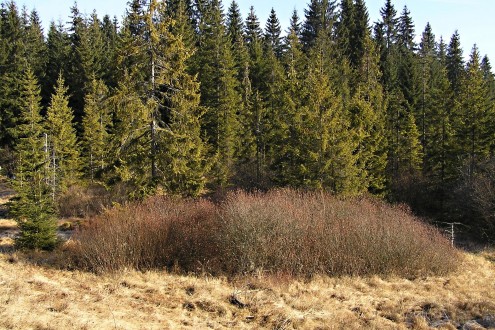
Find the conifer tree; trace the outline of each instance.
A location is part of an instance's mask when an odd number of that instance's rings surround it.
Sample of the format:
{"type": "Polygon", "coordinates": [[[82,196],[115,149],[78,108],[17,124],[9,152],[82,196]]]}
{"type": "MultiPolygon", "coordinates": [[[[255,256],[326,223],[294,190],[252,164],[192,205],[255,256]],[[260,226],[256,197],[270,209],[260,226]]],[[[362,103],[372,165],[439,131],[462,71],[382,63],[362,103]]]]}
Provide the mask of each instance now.
{"type": "Polygon", "coordinates": [[[332,84],[328,71],[328,61],[331,57],[326,58],[329,54],[325,38],[317,41],[311,53],[309,60],[311,64],[306,83],[309,91],[307,102],[309,116],[307,120],[308,138],[309,159],[307,163],[310,179],[309,184],[315,188],[326,189],[338,194],[353,194],[358,192],[355,182],[357,173],[356,164],[356,157],[353,153],[356,147],[349,132],[350,124],[349,120],[345,113],[342,100],[336,93],[336,88],[332,84]]]}
{"type": "Polygon", "coordinates": [[[259,92],[263,90],[265,86],[264,85],[265,74],[263,41],[262,30],[261,31],[259,20],[255,12],[254,7],[250,7],[250,12],[245,23],[245,39],[250,61],[249,69],[251,85],[254,92],[259,92]]]}
{"type": "Polygon", "coordinates": [[[461,83],[464,73],[464,68],[463,51],[460,44],[460,37],[458,31],[455,31],[451,38],[450,42],[448,46],[446,57],[446,64],[448,73],[448,77],[453,90],[457,95],[460,91],[461,83]]]}
{"type": "Polygon", "coordinates": [[[101,78],[107,86],[112,87],[116,87],[117,83],[117,77],[116,79],[117,69],[117,60],[118,24],[116,18],[112,19],[107,15],[105,15],[102,20],[101,30],[103,41],[103,48],[101,51],[101,67],[102,69],[101,74],[101,78]]]}
{"type": "Polygon", "coordinates": [[[460,86],[461,113],[462,123],[458,130],[458,135],[461,151],[461,157],[468,162],[470,170],[470,175],[472,175],[476,164],[486,158],[489,154],[491,141],[492,136],[489,131],[489,122],[493,113],[488,112],[485,107],[486,87],[483,80],[483,73],[480,66],[480,58],[477,46],[475,45],[472,50],[469,60],[466,66],[466,74],[460,86]]]}
{"type": "Polygon", "coordinates": [[[68,71],[68,61],[70,50],[70,43],[69,36],[61,23],[57,25],[52,21],[49,28],[47,39],[47,57],[46,72],[42,87],[42,103],[44,106],[48,106],[52,95],[54,93],[57,80],[60,73],[66,76],[68,71]]]}
{"type": "MultiPolygon", "coordinates": [[[[296,9],[294,9],[291,17],[288,31],[287,36],[288,37],[291,33],[293,30],[299,41],[301,38],[301,33],[302,29],[300,19],[298,13],[296,9]]],[[[288,40],[286,37],[286,44],[289,44],[288,40]]]]}
{"type": "Polygon", "coordinates": [[[25,55],[27,62],[31,67],[38,81],[42,81],[45,75],[46,57],[46,51],[47,51],[43,33],[42,23],[37,12],[33,10],[29,15],[25,29],[25,41],[26,46],[25,55]]]}
{"type": "Polygon", "coordinates": [[[420,134],[416,124],[415,118],[412,112],[409,112],[404,119],[404,127],[400,133],[398,153],[399,163],[400,175],[415,175],[421,170],[423,162],[422,148],[420,142],[420,134]]]}
{"type": "Polygon", "coordinates": [[[45,139],[43,133],[42,118],[40,113],[41,107],[40,89],[37,85],[36,79],[32,70],[28,69],[22,82],[21,87],[20,118],[16,128],[18,137],[15,148],[17,161],[16,175],[13,183],[18,196],[12,206],[11,212],[18,223],[20,233],[15,242],[21,248],[50,250],[55,247],[57,240],[55,214],[49,188],[47,184],[47,173],[46,169],[47,161],[45,139]]]}
{"type": "Polygon", "coordinates": [[[69,106],[69,102],[67,92],[62,75],[60,73],[56,87],[55,92],[52,96],[50,105],[47,111],[45,128],[48,133],[48,138],[50,162],[50,182],[53,199],[66,189],[71,184],[77,181],[80,176],[80,169],[79,148],[76,136],[76,131],[73,125],[74,116],[72,110],[69,106]]]}
{"type": "MultiPolygon", "coordinates": [[[[137,81],[145,82],[149,81],[150,72],[149,67],[149,62],[146,52],[148,48],[146,44],[146,32],[145,9],[143,0],[132,0],[129,4],[123,22],[123,26],[119,32],[117,58],[117,78],[121,82],[127,74],[137,81]]],[[[140,93],[146,93],[146,86],[142,85],[140,93]]]]}
{"type": "Polygon", "coordinates": [[[410,16],[410,13],[406,6],[405,6],[398,20],[398,27],[397,44],[399,48],[398,75],[398,81],[402,92],[407,102],[408,110],[413,112],[416,107],[419,85],[418,87],[419,80],[417,76],[416,59],[414,51],[416,47],[414,40],[415,36],[414,24],[410,16]]]}
{"type": "Polygon", "coordinates": [[[240,11],[239,7],[236,1],[232,1],[232,2],[228,10],[226,21],[227,37],[229,38],[232,45],[232,52],[234,59],[236,69],[237,73],[237,79],[239,82],[243,80],[245,70],[248,70],[249,64],[249,57],[244,38],[244,25],[240,11]]]}
{"type": "Polygon", "coordinates": [[[108,89],[102,80],[98,80],[93,76],[89,86],[85,101],[84,116],[82,122],[83,131],[81,144],[82,154],[82,163],[84,170],[85,176],[93,181],[107,166],[109,162],[108,156],[109,152],[108,148],[110,144],[110,139],[109,132],[111,124],[110,110],[108,104],[108,89]]]}
{"type": "Polygon", "coordinates": [[[193,19],[193,5],[191,0],[166,0],[166,16],[173,20],[175,22],[173,24],[169,24],[171,32],[175,35],[182,36],[182,41],[188,49],[194,47],[196,39],[194,22],[193,19]]]}
{"type": "Polygon", "coordinates": [[[2,65],[0,67],[0,76],[2,80],[0,87],[0,145],[12,148],[15,138],[15,130],[16,122],[19,117],[20,82],[27,64],[25,57],[26,44],[24,42],[24,29],[18,9],[14,1],[9,1],[3,11],[0,20],[0,35],[2,39],[4,58],[2,65]]]}
{"type": "Polygon", "coordinates": [[[352,47],[350,62],[351,66],[354,67],[358,66],[361,61],[367,50],[367,45],[370,33],[369,20],[369,15],[364,0],[355,0],[354,7],[354,15],[355,19],[354,26],[351,37],[352,41],[351,43],[352,47]]]}
{"type": "Polygon", "coordinates": [[[352,56],[353,38],[355,19],[354,5],[352,0],[342,0],[340,4],[340,8],[339,17],[337,24],[336,33],[336,39],[341,55],[351,62],[352,65],[356,66],[357,62],[353,62],[352,56]]]}
{"type": "Polygon", "coordinates": [[[410,51],[414,51],[416,47],[414,39],[415,39],[415,29],[414,24],[410,15],[411,14],[407,6],[404,6],[403,10],[398,20],[398,28],[397,41],[400,46],[410,51]]]}
{"type": "Polygon", "coordinates": [[[236,154],[237,162],[236,166],[238,174],[237,182],[241,187],[252,188],[258,181],[256,155],[257,157],[257,122],[260,105],[258,93],[253,91],[250,78],[249,64],[247,64],[244,69],[242,80],[240,86],[241,90],[242,106],[238,116],[239,128],[238,137],[240,142],[237,149],[236,154]]]}
{"type": "Polygon", "coordinates": [[[457,169],[457,163],[454,151],[455,147],[454,134],[451,115],[450,102],[452,93],[447,75],[447,71],[444,65],[438,60],[433,60],[427,63],[425,84],[424,105],[424,124],[422,140],[424,145],[423,152],[425,157],[424,164],[424,172],[430,177],[434,184],[440,187],[444,187],[448,182],[455,178],[457,169]]]}
{"type": "Polygon", "coordinates": [[[112,114],[113,123],[111,131],[111,154],[109,158],[112,162],[111,164],[111,170],[106,176],[106,181],[110,183],[123,182],[130,185],[131,192],[131,196],[138,197],[142,194],[146,193],[151,180],[150,175],[150,138],[149,134],[151,118],[151,108],[142,102],[141,95],[137,92],[141,89],[135,85],[140,82],[134,80],[129,74],[125,74],[123,78],[119,83],[117,88],[109,100],[112,114]]]}
{"type": "Polygon", "coordinates": [[[81,123],[84,105],[84,89],[88,82],[88,72],[85,71],[89,65],[93,54],[91,51],[88,36],[88,27],[87,23],[80,12],[75,1],[71,9],[71,20],[69,30],[70,50],[68,60],[67,73],[65,77],[69,93],[69,106],[73,109],[76,122],[81,123]]]}
{"type": "Polygon", "coordinates": [[[217,160],[213,169],[213,174],[215,178],[215,183],[223,187],[228,185],[233,175],[233,166],[235,162],[235,150],[238,142],[235,137],[238,125],[236,114],[241,105],[241,99],[238,90],[238,82],[236,78],[235,62],[231,52],[231,44],[227,38],[221,4],[219,0],[211,0],[202,15],[202,25],[200,26],[201,46],[196,54],[199,65],[199,79],[201,83],[201,96],[202,104],[208,108],[204,116],[203,126],[206,131],[208,139],[217,160]]]}
{"type": "Polygon", "coordinates": [[[495,153],[495,121],[494,117],[495,111],[495,76],[492,71],[492,69],[489,58],[485,55],[482,60],[480,66],[483,73],[483,77],[485,88],[485,110],[488,114],[487,116],[488,122],[486,123],[487,129],[489,135],[490,143],[490,157],[493,157],[495,153]]]}
{"type": "Polygon", "coordinates": [[[303,24],[301,35],[301,40],[303,44],[303,49],[307,52],[315,43],[317,37],[324,34],[328,37],[331,37],[331,33],[336,20],[336,16],[337,0],[311,0],[311,1],[306,10],[305,8],[305,20],[303,24]]]}
{"type": "Polygon", "coordinates": [[[266,23],[264,36],[266,41],[267,45],[276,56],[278,58],[280,58],[283,50],[282,47],[281,26],[277,16],[275,10],[272,8],[268,19],[266,23]]]}
{"type": "Polygon", "coordinates": [[[391,92],[397,86],[398,64],[398,51],[396,46],[397,34],[397,28],[398,20],[396,17],[397,13],[391,1],[392,0],[386,0],[384,7],[380,9],[381,21],[375,25],[375,39],[378,45],[380,52],[380,66],[382,74],[382,83],[384,86],[387,93],[391,92]]]}
{"type": "Polygon", "coordinates": [[[255,12],[254,6],[250,6],[250,11],[246,19],[245,24],[245,32],[246,44],[249,45],[253,44],[253,43],[262,39],[262,29],[261,29],[259,20],[255,12]]]}
{"type": "Polygon", "coordinates": [[[273,153],[271,166],[274,176],[275,183],[282,186],[302,187],[306,186],[309,177],[307,160],[309,159],[306,137],[306,123],[304,121],[308,116],[308,107],[303,103],[308,93],[303,82],[305,79],[305,67],[306,63],[299,37],[297,34],[296,27],[292,27],[286,41],[286,51],[282,59],[286,72],[287,77],[284,81],[284,87],[281,93],[282,100],[280,109],[274,115],[273,124],[272,149],[273,153]]]}
{"type": "Polygon", "coordinates": [[[354,153],[357,157],[356,166],[358,169],[358,183],[362,191],[367,190],[373,193],[380,194],[384,192],[386,187],[387,143],[385,127],[386,117],[386,104],[384,99],[383,88],[380,83],[379,55],[371,39],[370,31],[364,37],[364,52],[359,65],[356,76],[359,77],[356,81],[355,91],[349,106],[349,115],[351,122],[351,131],[354,132],[354,137],[357,145],[354,153]]]}
{"type": "MultiPolygon", "coordinates": [[[[207,175],[209,169],[207,155],[207,146],[201,138],[201,130],[200,119],[205,109],[200,106],[199,84],[194,77],[187,73],[187,62],[192,53],[192,49],[187,49],[182,40],[182,36],[166,29],[162,29],[160,35],[163,39],[167,66],[162,72],[157,82],[166,89],[160,93],[160,101],[164,104],[168,119],[164,129],[157,133],[164,136],[158,139],[158,166],[163,175],[163,183],[168,191],[174,194],[189,196],[196,196],[202,193],[207,182],[207,175]]],[[[162,23],[166,26],[171,24],[170,18],[162,16],[162,23]]]]}

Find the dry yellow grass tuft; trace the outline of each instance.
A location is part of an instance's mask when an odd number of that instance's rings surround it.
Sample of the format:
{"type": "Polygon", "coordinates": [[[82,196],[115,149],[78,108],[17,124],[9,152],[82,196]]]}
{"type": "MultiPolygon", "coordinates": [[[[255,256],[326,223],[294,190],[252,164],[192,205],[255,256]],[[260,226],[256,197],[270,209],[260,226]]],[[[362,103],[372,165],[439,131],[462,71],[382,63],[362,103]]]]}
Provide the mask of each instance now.
{"type": "Polygon", "coordinates": [[[0,329],[7,329],[227,329],[294,329],[433,329],[453,329],[468,324],[473,330],[476,326],[495,327],[495,253],[486,252],[478,255],[465,254],[458,272],[449,276],[413,279],[372,277],[366,278],[339,278],[317,277],[307,283],[282,276],[241,277],[230,281],[223,278],[179,276],[163,272],[146,272],[124,271],[116,274],[99,276],[78,271],[63,271],[34,265],[33,260],[39,262],[48,255],[33,256],[0,254],[0,329]]]}

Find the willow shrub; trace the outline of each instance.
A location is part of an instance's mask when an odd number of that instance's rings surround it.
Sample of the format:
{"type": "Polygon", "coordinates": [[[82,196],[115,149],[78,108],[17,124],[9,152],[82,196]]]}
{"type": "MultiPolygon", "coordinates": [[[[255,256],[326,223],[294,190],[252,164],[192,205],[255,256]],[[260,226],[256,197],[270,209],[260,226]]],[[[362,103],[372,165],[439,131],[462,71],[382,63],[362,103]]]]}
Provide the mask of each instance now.
{"type": "Polygon", "coordinates": [[[434,228],[423,223],[399,206],[391,206],[375,199],[357,198],[341,199],[325,193],[278,190],[266,193],[232,192],[222,202],[215,204],[206,200],[187,200],[164,197],[157,197],[111,210],[93,219],[76,234],[74,253],[75,260],[81,267],[95,271],[113,271],[126,268],[142,270],[172,268],[186,272],[215,274],[231,276],[261,272],[278,273],[308,277],[318,274],[334,276],[345,275],[370,275],[374,274],[408,276],[444,274],[455,269],[459,255],[446,238],[434,228]]]}

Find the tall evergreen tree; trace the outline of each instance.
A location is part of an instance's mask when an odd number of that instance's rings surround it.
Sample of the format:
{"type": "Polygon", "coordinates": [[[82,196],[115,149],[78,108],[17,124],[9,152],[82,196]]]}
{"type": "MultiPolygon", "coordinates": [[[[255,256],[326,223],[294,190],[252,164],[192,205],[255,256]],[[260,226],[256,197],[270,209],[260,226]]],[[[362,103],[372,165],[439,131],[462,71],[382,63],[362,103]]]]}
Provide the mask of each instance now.
{"type": "Polygon", "coordinates": [[[45,124],[45,128],[48,133],[48,137],[50,162],[50,182],[53,199],[61,193],[71,184],[77,181],[80,176],[80,169],[79,148],[76,136],[76,131],[73,125],[74,116],[72,110],[69,106],[69,102],[67,92],[62,75],[60,75],[56,87],[55,92],[52,96],[50,105],[47,111],[47,115],[45,124]]]}
{"type": "Polygon", "coordinates": [[[75,1],[75,3],[71,8],[71,20],[69,28],[70,51],[69,54],[66,81],[69,93],[69,106],[73,109],[75,118],[77,123],[81,122],[83,114],[84,102],[84,91],[85,87],[88,82],[88,72],[85,72],[86,66],[88,66],[93,55],[90,48],[88,37],[88,27],[87,23],[80,12],[75,1]]]}
{"type": "Polygon", "coordinates": [[[281,57],[283,51],[282,46],[281,27],[278,18],[274,9],[272,8],[268,19],[265,26],[265,34],[264,32],[265,41],[270,50],[273,51],[277,58],[281,57]]]}
{"type": "MultiPolygon", "coordinates": [[[[339,17],[337,24],[336,33],[336,39],[341,55],[345,57],[347,60],[352,61],[351,56],[353,44],[353,37],[352,35],[354,30],[355,18],[354,5],[352,0],[342,0],[340,4],[340,8],[339,17]]],[[[351,63],[355,65],[357,63],[351,63]]]]}
{"type": "Polygon", "coordinates": [[[410,51],[414,51],[416,47],[414,39],[415,39],[415,29],[413,21],[410,15],[411,14],[407,6],[404,6],[403,10],[398,20],[398,30],[397,41],[400,46],[410,51]]]}
{"type": "Polygon", "coordinates": [[[448,46],[446,57],[446,64],[448,73],[448,77],[452,87],[452,89],[456,94],[459,93],[464,73],[464,68],[463,51],[460,44],[460,37],[458,31],[455,31],[451,38],[450,42],[448,46]]]}
{"type": "Polygon", "coordinates": [[[489,123],[494,112],[488,112],[485,107],[486,89],[483,79],[483,73],[480,66],[480,56],[476,44],[472,50],[469,60],[466,66],[466,74],[461,84],[460,96],[462,113],[460,113],[462,120],[462,124],[459,128],[458,135],[461,150],[461,156],[468,162],[470,170],[470,175],[472,175],[476,164],[488,157],[490,149],[492,135],[489,130],[489,123]]]}
{"type": "Polygon", "coordinates": [[[16,175],[13,183],[17,194],[11,210],[19,226],[20,233],[16,240],[16,244],[21,248],[50,250],[54,248],[57,242],[55,214],[46,178],[47,174],[46,167],[47,157],[43,134],[42,118],[40,113],[41,107],[40,89],[37,84],[33,71],[28,69],[22,82],[21,86],[20,118],[16,128],[18,137],[15,148],[17,161],[16,175]]]}
{"type": "Polygon", "coordinates": [[[195,26],[193,18],[193,4],[191,0],[166,0],[166,16],[174,20],[174,24],[170,24],[171,31],[176,35],[182,36],[182,41],[187,48],[191,48],[194,47],[196,39],[195,30],[195,26]]]}
{"type": "MultiPolygon", "coordinates": [[[[123,26],[119,32],[118,45],[117,65],[118,75],[118,80],[122,81],[126,75],[130,75],[134,80],[143,82],[149,80],[150,73],[149,66],[149,61],[146,52],[148,48],[146,44],[146,17],[145,19],[146,9],[143,0],[133,0],[129,4],[123,22],[123,26]]],[[[146,86],[142,85],[141,92],[146,92],[146,86]]]]}
{"type": "Polygon", "coordinates": [[[19,117],[20,83],[27,64],[25,56],[26,45],[24,42],[24,27],[17,7],[14,1],[10,1],[2,11],[0,18],[0,25],[1,29],[0,34],[2,40],[3,52],[3,62],[0,68],[0,76],[2,80],[2,84],[0,84],[0,145],[5,146],[12,147],[15,139],[15,130],[16,122],[19,117]]]}
{"type": "Polygon", "coordinates": [[[37,12],[33,10],[30,14],[25,27],[25,42],[26,46],[25,55],[27,62],[32,68],[38,81],[42,81],[45,75],[46,57],[46,52],[47,50],[44,38],[43,30],[41,21],[37,12]]]}
{"type": "Polygon", "coordinates": [[[301,38],[303,44],[303,48],[306,52],[315,44],[317,36],[325,34],[327,37],[331,37],[332,31],[337,18],[336,7],[337,9],[337,0],[311,0],[311,1],[306,10],[305,8],[305,20],[302,27],[301,38]]]}
{"type": "Polygon", "coordinates": [[[81,144],[82,154],[82,163],[84,171],[86,177],[95,180],[107,166],[109,162],[108,156],[109,154],[108,146],[110,145],[110,139],[109,132],[111,124],[110,110],[108,104],[108,89],[102,80],[98,80],[93,76],[89,86],[85,101],[84,116],[82,120],[82,125],[83,131],[81,144]]]}
{"type": "Polygon", "coordinates": [[[308,93],[304,83],[305,79],[305,67],[306,63],[297,31],[297,27],[292,27],[286,41],[286,51],[282,59],[285,69],[287,78],[284,81],[284,87],[282,91],[282,100],[280,109],[274,115],[273,123],[272,150],[273,153],[271,167],[273,172],[275,173],[274,178],[275,183],[282,186],[303,187],[306,185],[309,178],[308,168],[306,163],[309,157],[307,154],[308,149],[306,144],[305,137],[306,130],[304,121],[308,116],[308,107],[304,105],[304,101],[308,93]]]}
{"type": "Polygon", "coordinates": [[[254,43],[262,39],[262,30],[260,26],[260,23],[253,6],[251,6],[250,11],[246,19],[245,24],[245,30],[246,44],[249,45],[254,43]]]}
{"type": "MultiPolygon", "coordinates": [[[[288,37],[291,33],[293,30],[298,39],[301,39],[301,33],[302,29],[301,25],[300,18],[296,9],[294,9],[291,16],[287,36],[288,37]]],[[[286,38],[286,44],[289,44],[288,40],[286,38]]]]}
{"type": "Polygon", "coordinates": [[[160,22],[150,36],[160,40],[161,44],[160,49],[165,56],[158,64],[163,67],[156,79],[156,83],[159,87],[158,101],[164,109],[165,119],[162,127],[157,132],[157,164],[160,180],[169,192],[180,195],[195,196],[202,193],[207,182],[206,176],[209,169],[207,155],[207,146],[201,138],[201,130],[200,119],[205,109],[200,106],[199,84],[195,77],[187,73],[187,62],[192,53],[192,49],[188,49],[182,39],[182,35],[169,28],[173,23],[172,18],[168,16],[163,7],[158,7],[160,22]]]}
{"type": "Polygon", "coordinates": [[[357,71],[357,75],[358,79],[355,79],[355,91],[349,105],[349,115],[351,122],[350,130],[354,132],[354,137],[357,145],[354,154],[357,156],[356,165],[359,171],[357,184],[360,185],[360,190],[367,190],[373,193],[382,194],[386,188],[387,143],[385,127],[386,115],[386,103],[384,97],[383,88],[380,83],[379,55],[371,38],[370,31],[364,37],[364,52],[357,71]]]}
{"type": "Polygon", "coordinates": [[[151,107],[146,104],[143,104],[141,95],[139,94],[140,86],[135,86],[140,83],[134,80],[129,74],[125,74],[113,94],[109,100],[112,115],[113,123],[111,131],[111,144],[109,160],[111,160],[110,169],[105,178],[108,183],[123,182],[129,186],[131,196],[138,197],[143,194],[147,194],[151,179],[150,172],[150,147],[151,143],[149,134],[151,118],[151,107]]]}
{"type": "Polygon", "coordinates": [[[105,15],[102,20],[101,30],[103,41],[103,48],[101,51],[102,54],[101,59],[101,78],[107,86],[116,87],[117,83],[117,77],[116,79],[117,69],[117,54],[118,32],[118,24],[116,18],[112,19],[107,15],[105,15]]]}
{"type": "Polygon", "coordinates": [[[236,1],[232,1],[232,2],[228,10],[226,21],[227,36],[232,44],[232,52],[234,59],[235,65],[237,72],[237,80],[242,82],[244,73],[249,65],[249,58],[247,49],[245,44],[244,35],[244,25],[240,11],[239,7],[236,1]]]}
{"type": "Polygon", "coordinates": [[[342,100],[337,93],[337,88],[332,83],[328,70],[333,66],[328,64],[331,59],[328,42],[325,38],[319,38],[311,52],[309,60],[311,64],[306,82],[309,92],[307,102],[309,115],[307,119],[309,159],[307,165],[311,178],[309,182],[311,186],[322,189],[327,189],[333,192],[343,194],[350,194],[357,193],[358,188],[355,181],[357,176],[356,157],[353,152],[356,148],[349,129],[350,125],[349,119],[346,115],[342,100]]]}
{"type": "Polygon", "coordinates": [[[369,15],[364,0],[355,0],[354,7],[354,18],[355,16],[354,28],[352,31],[351,37],[352,43],[350,62],[351,66],[355,68],[362,60],[367,50],[367,45],[370,34],[369,21],[369,15]]]}
{"type": "Polygon", "coordinates": [[[201,103],[208,108],[204,116],[203,124],[210,144],[217,160],[213,169],[214,182],[221,186],[227,186],[234,173],[233,168],[235,161],[235,150],[238,142],[235,137],[238,127],[236,114],[241,106],[241,100],[238,89],[234,59],[231,50],[231,44],[227,37],[224,24],[224,18],[220,1],[212,0],[202,13],[203,21],[199,31],[203,42],[196,55],[199,63],[199,79],[201,83],[201,103]]]}
{"type": "Polygon", "coordinates": [[[70,50],[70,43],[69,36],[60,22],[57,26],[52,20],[49,29],[47,39],[47,57],[46,72],[42,87],[42,102],[44,106],[48,106],[52,95],[54,93],[57,80],[60,73],[67,77],[68,67],[67,69],[70,50]]]}

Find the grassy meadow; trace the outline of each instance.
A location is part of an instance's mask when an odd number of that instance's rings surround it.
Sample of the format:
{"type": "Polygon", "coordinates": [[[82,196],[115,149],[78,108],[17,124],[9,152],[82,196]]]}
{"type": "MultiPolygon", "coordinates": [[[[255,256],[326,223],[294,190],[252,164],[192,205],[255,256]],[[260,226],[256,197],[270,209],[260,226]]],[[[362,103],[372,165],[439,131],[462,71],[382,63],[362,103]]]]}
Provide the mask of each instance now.
{"type": "Polygon", "coordinates": [[[391,206],[379,200],[363,198],[337,198],[327,194],[283,190],[261,193],[233,192],[216,201],[204,199],[188,200],[159,196],[128,204],[117,205],[89,218],[60,220],[61,229],[72,229],[68,222],[76,224],[73,232],[64,232],[69,239],[53,252],[22,252],[13,247],[16,224],[8,218],[4,203],[12,196],[3,184],[0,233],[0,329],[333,329],[479,329],[495,327],[495,252],[487,250],[473,254],[452,248],[449,241],[436,229],[426,225],[402,206],[391,206]]]}

